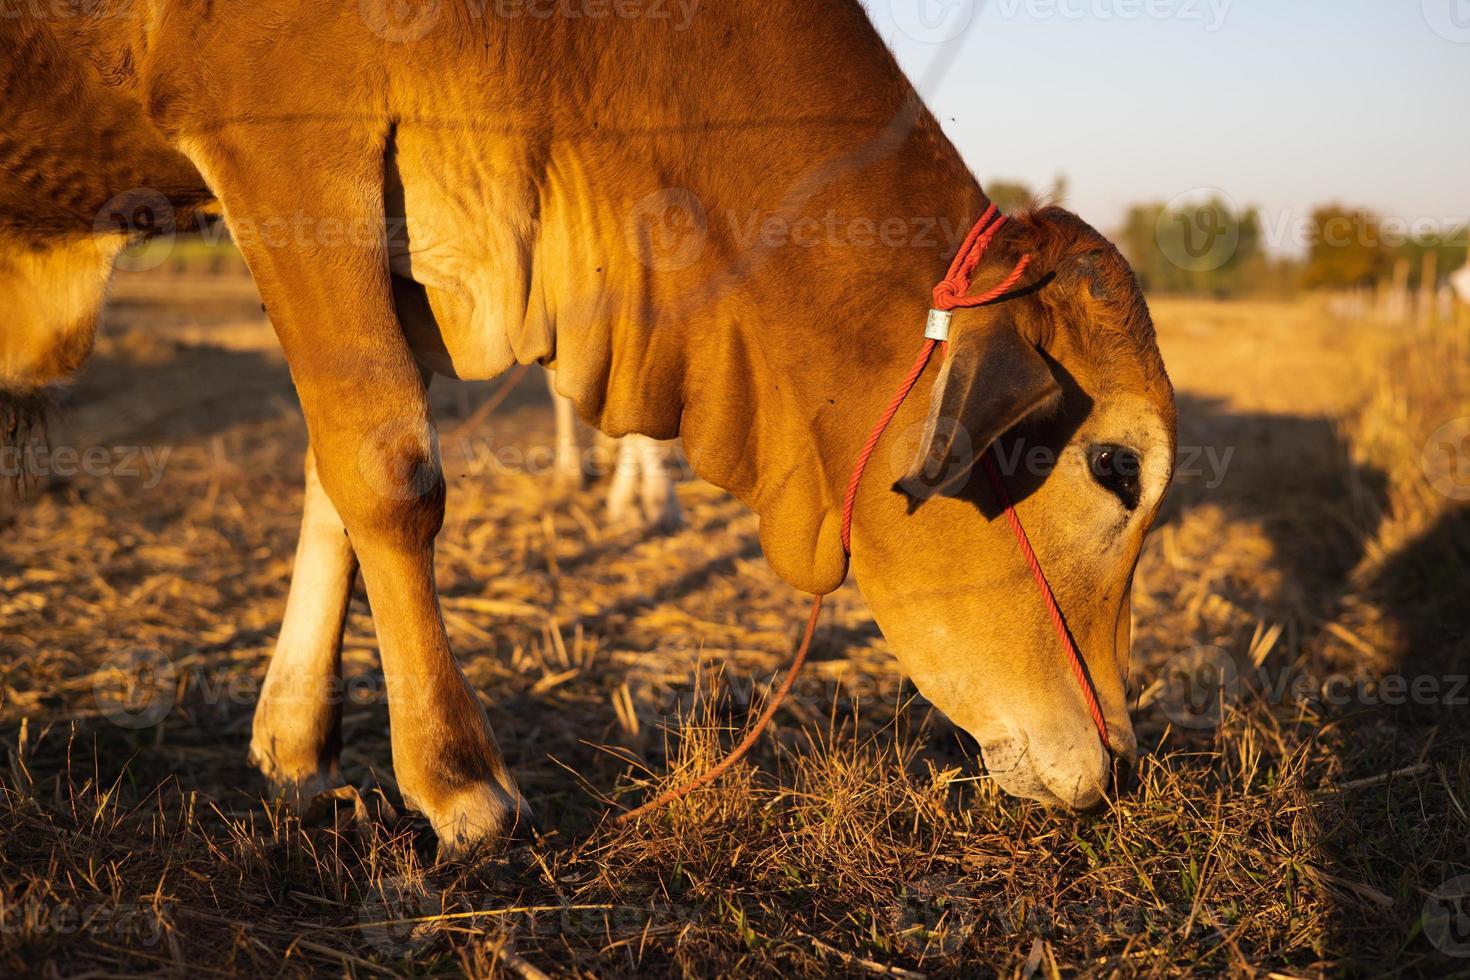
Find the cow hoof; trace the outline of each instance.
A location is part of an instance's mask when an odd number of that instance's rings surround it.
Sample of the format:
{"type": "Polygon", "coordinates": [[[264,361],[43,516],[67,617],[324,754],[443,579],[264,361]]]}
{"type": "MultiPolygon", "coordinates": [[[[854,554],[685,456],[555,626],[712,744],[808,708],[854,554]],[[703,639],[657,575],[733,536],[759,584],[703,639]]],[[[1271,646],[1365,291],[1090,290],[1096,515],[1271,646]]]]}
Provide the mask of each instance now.
{"type": "Polygon", "coordinates": [[[530,806],[518,792],[493,783],[479,783],[452,795],[432,808],[405,793],[405,804],[424,815],[430,822],[439,840],[440,861],[466,861],[479,854],[494,852],[532,837],[534,817],[530,806]]]}
{"type": "Polygon", "coordinates": [[[336,795],[347,785],[336,763],[299,766],[287,766],[274,756],[252,743],[247,760],[266,778],[272,797],[285,800],[300,812],[307,813],[317,799],[336,795]]]}
{"type": "Polygon", "coordinates": [[[647,514],[647,527],[651,530],[664,534],[671,534],[679,531],[685,527],[685,518],[676,496],[671,492],[665,502],[654,510],[651,514],[647,514]]]}
{"type": "Polygon", "coordinates": [[[630,525],[651,533],[671,534],[685,528],[685,517],[674,493],[669,493],[666,498],[656,503],[620,496],[610,497],[608,504],[609,522],[616,525],[630,525]]]}

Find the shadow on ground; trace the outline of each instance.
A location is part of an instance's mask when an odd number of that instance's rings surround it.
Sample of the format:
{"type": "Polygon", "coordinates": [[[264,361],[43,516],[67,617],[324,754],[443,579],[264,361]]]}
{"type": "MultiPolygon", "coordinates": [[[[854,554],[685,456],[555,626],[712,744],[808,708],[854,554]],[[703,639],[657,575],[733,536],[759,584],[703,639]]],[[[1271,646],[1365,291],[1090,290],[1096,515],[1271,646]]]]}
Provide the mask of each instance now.
{"type": "MultiPolygon", "coordinates": [[[[1309,807],[1316,860],[1306,868],[1336,900],[1322,954],[1353,950],[1359,964],[1405,975],[1437,975],[1470,957],[1470,942],[1452,929],[1427,927],[1423,917],[1436,901],[1434,890],[1470,871],[1463,842],[1470,829],[1470,716],[1470,602],[1470,508],[1451,509],[1384,559],[1374,553],[1376,539],[1393,505],[1385,471],[1356,461],[1341,426],[1331,419],[1233,411],[1216,400],[1180,397],[1180,473],[1160,525],[1177,527],[1200,508],[1218,508],[1233,521],[1257,527],[1269,545],[1262,578],[1228,576],[1208,586],[1265,623],[1284,623],[1283,640],[1257,669],[1248,664],[1245,647],[1229,650],[1243,679],[1238,696],[1298,731],[1323,752],[1322,786],[1309,807]],[[1303,693],[1282,696],[1286,680],[1304,679],[1303,693]]],[[[1221,538],[1215,548],[1250,547],[1250,542],[1221,538]]],[[[1209,732],[1195,734],[1200,747],[1215,744],[1209,732]]]]}

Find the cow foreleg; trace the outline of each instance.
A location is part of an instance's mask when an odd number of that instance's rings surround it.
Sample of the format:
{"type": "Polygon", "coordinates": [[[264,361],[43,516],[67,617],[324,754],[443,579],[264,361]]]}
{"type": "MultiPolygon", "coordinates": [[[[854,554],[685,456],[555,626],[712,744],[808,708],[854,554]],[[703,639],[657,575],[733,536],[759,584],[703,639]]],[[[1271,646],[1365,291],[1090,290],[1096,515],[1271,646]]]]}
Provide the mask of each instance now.
{"type": "Polygon", "coordinates": [[[478,698],[455,662],[441,617],[434,579],[434,542],[444,515],[444,483],[424,385],[395,314],[385,241],[374,235],[342,236],[340,228],[383,228],[383,133],[314,122],[310,133],[294,126],[270,140],[250,130],[234,141],[229,128],[211,138],[229,145],[191,146],[191,153],[218,193],[267,305],[297,387],[313,444],[321,484],[340,517],[360,563],[377,629],[389,702],[394,770],[405,803],[427,815],[447,852],[510,836],[530,815],[502,758],[478,698]],[[278,237],[261,233],[283,222],[302,231],[278,237]],[[293,149],[287,160],[278,155],[283,146],[293,149]]]}
{"type": "Polygon", "coordinates": [[[308,447],[305,468],[305,490],[301,530],[282,627],[255,712],[250,757],[276,789],[302,803],[343,784],[338,762],[341,746],[341,640],[358,564],[342,520],[320,483],[313,451],[308,447]]]}

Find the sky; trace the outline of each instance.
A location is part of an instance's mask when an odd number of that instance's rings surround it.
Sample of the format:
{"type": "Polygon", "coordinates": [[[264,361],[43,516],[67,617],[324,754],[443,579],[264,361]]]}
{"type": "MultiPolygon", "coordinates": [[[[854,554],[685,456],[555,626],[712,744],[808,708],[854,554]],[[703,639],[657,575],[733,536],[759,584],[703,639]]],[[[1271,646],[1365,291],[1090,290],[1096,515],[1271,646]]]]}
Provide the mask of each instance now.
{"type": "Polygon", "coordinates": [[[1117,229],[1129,203],[1169,200],[1218,188],[1238,205],[1262,208],[1268,246],[1281,253],[1300,252],[1299,227],[1314,204],[1341,200],[1408,221],[1464,222],[1470,218],[1470,0],[864,0],[873,20],[981,181],[1014,178],[1044,190],[1060,172],[1070,181],[1066,204],[1106,232],[1117,229]]]}

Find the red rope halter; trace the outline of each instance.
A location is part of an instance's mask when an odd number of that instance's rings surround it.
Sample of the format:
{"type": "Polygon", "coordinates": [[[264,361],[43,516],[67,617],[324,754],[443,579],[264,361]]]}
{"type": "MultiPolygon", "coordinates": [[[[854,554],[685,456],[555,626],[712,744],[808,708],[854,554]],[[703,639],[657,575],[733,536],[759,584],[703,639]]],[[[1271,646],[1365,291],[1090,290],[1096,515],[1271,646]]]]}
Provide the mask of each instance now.
{"type": "MultiPolygon", "coordinates": [[[[1005,279],[980,295],[969,295],[972,277],[982,257],[1008,219],[992,204],[967,236],[944,279],[933,291],[934,309],[939,314],[985,305],[1005,295],[1019,282],[1032,260],[1024,255],[1005,279]]],[[[1051,588],[990,452],[983,456],[984,467],[1044,603],[1105,750],[1109,747],[1107,727],[1095,690],[1051,588]]],[[[799,647],[783,682],[740,744],[711,770],[616,818],[619,823],[628,823],[717,779],[751,749],[789,692],[806,659],[825,597],[817,594],[799,647]]],[[[926,368],[937,345],[948,346],[947,341],[928,336],[918,356],[863,445],[846,488],[842,509],[841,540],[846,554],[851,555],[851,528],[857,491],[876,446],[926,368]]]]}

